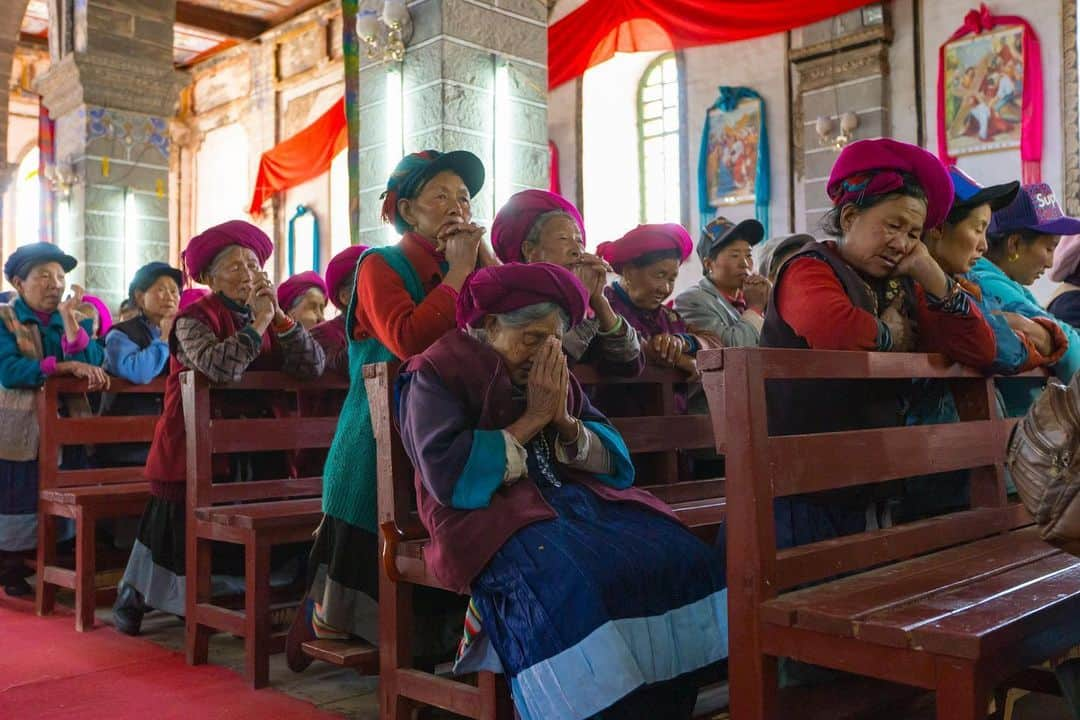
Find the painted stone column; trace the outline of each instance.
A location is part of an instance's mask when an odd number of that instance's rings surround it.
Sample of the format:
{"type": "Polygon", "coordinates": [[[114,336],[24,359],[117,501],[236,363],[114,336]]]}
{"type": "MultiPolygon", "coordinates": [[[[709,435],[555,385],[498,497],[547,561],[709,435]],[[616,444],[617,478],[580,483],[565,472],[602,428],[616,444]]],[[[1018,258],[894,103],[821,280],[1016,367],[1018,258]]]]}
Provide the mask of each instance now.
{"type": "MultiPolygon", "coordinates": [[[[385,245],[396,237],[379,218],[382,194],[388,175],[402,154],[430,148],[443,151],[462,149],[475,153],[484,163],[488,180],[472,206],[475,218],[488,225],[499,203],[522,188],[548,188],[549,167],[547,119],[547,6],[540,0],[426,0],[409,5],[414,28],[403,63],[366,58],[364,43],[360,42],[359,119],[359,242],[366,244],[385,245]]],[[[383,2],[361,0],[360,10],[380,8],[383,2]]]]}
{"type": "Polygon", "coordinates": [[[81,261],[72,278],[115,308],[126,295],[126,288],[134,271],[145,262],[170,259],[169,206],[170,123],[184,76],[174,70],[172,59],[173,1],[148,3],[137,0],[109,0],[103,3],[75,3],[66,17],[52,19],[50,31],[51,68],[35,85],[55,124],[55,156],[59,172],[71,180],[57,192],[57,242],[81,261]]]}

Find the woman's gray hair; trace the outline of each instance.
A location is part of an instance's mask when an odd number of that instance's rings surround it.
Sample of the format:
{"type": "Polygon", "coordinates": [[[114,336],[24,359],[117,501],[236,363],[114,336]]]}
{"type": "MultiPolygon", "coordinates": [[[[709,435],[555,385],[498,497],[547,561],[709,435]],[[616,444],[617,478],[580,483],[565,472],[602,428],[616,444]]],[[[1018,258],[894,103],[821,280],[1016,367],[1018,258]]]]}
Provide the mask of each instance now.
{"type": "Polygon", "coordinates": [[[525,238],[523,244],[537,245],[540,241],[540,235],[544,227],[548,221],[556,217],[565,217],[573,219],[568,213],[562,210],[552,210],[539,215],[532,224],[525,238]]]}
{"type": "Polygon", "coordinates": [[[217,252],[203,273],[206,279],[208,280],[214,276],[218,270],[224,256],[238,244],[230,244],[217,252]]]}
{"type": "MultiPolygon", "coordinates": [[[[542,302],[523,307],[506,313],[493,314],[501,326],[515,328],[521,327],[542,319],[553,313],[558,313],[564,333],[570,329],[570,316],[562,307],[553,302],[542,302]]],[[[470,333],[478,339],[486,341],[487,337],[486,332],[483,328],[470,328],[470,333]]]]}

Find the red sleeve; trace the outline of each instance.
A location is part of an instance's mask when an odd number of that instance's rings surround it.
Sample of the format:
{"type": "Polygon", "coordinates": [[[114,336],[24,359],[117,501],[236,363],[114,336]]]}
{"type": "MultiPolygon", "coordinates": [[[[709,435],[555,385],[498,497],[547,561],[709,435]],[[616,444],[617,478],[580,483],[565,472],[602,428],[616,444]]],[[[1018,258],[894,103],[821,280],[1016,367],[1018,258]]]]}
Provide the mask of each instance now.
{"type": "Polygon", "coordinates": [[[877,349],[878,323],[874,316],[853,304],[833,271],[824,261],[806,257],[794,261],[787,267],[776,290],[777,309],[784,321],[814,349],[872,351],[877,349]]]}
{"type": "Polygon", "coordinates": [[[940,353],[959,363],[978,369],[989,367],[994,362],[996,355],[996,341],[993,331],[983,317],[974,301],[969,300],[967,314],[945,312],[930,308],[923,288],[916,284],[918,335],[918,349],[923,352],[940,353]]]}
{"type": "Polygon", "coordinates": [[[441,285],[428,294],[420,304],[414,303],[401,278],[380,256],[373,255],[362,262],[357,275],[357,298],[356,319],[358,328],[381,342],[398,358],[405,359],[422,352],[449,330],[456,327],[456,293],[449,287],[441,285]]]}

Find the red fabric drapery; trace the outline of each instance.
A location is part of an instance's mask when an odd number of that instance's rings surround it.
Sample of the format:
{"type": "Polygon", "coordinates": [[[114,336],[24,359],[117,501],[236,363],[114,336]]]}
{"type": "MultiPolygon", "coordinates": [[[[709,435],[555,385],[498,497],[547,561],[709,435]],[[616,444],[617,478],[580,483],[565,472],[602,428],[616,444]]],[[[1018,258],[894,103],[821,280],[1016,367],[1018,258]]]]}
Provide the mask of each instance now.
{"type": "Polygon", "coordinates": [[[610,58],[617,52],[678,49],[735,41],[783,31],[809,24],[868,4],[874,0],[815,0],[811,2],[793,2],[787,0],[616,0],[590,0],[548,29],[549,88],[554,88],[581,75],[589,68],[610,58]]]}
{"type": "Polygon", "coordinates": [[[1023,26],[1022,38],[1024,74],[1021,113],[1021,139],[1022,183],[1027,184],[1041,183],[1041,158],[1043,142],[1043,82],[1041,62],[1041,45],[1032,27],[1023,17],[1008,15],[992,15],[984,3],[978,9],[969,11],[965,17],[964,22],[939,49],[938,84],[937,90],[938,110],[937,122],[938,138],[938,156],[945,163],[954,164],[956,160],[948,155],[945,116],[944,64],[946,45],[969,34],[977,34],[989,31],[998,26],[1023,26]]]}
{"type": "Polygon", "coordinates": [[[249,213],[254,216],[259,215],[266,200],[276,193],[301,184],[328,171],[335,156],[347,146],[347,128],[345,112],[345,102],[344,97],[308,127],[262,154],[249,213]]]}

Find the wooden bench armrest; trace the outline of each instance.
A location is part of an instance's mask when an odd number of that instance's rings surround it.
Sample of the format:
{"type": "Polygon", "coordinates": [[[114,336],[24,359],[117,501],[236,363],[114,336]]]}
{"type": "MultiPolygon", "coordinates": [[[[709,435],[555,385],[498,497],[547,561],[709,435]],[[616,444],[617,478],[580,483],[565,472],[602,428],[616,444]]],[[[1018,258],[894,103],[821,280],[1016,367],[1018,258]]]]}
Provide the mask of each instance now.
{"type": "Polygon", "coordinates": [[[418,523],[408,523],[403,526],[394,521],[388,521],[380,524],[380,532],[383,542],[381,556],[384,571],[389,579],[394,582],[400,582],[401,576],[398,570],[396,561],[398,553],[399,543],[425,539],[428,535],[426,529],[418,523]]]}

